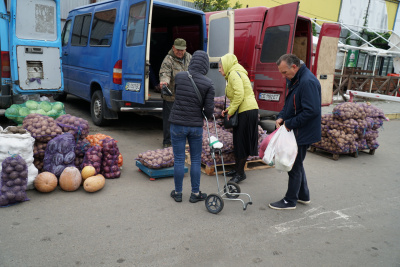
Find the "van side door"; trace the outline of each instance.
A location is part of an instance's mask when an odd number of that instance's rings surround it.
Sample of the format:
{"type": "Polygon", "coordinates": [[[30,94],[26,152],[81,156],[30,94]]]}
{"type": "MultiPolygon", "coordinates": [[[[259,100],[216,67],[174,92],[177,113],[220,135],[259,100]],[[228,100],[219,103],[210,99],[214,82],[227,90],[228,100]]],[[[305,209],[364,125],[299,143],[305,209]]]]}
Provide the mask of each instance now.
{"type": "Polygon", "coordinates": [[[337,52],[338,43],[340,35],[341,29],[340,25],[332,23],[324,23],[321,28],[320,32],[314,60],[313,72],[319,81],[321,85],[321,105],[324,106],[332,104],[333,98],[333,84],[335,71],[335,67],[337,52]]]}
{"type": "Polygon", "coordinates": [[[17,0],[11,1],[10,14],[10,27],[9,32],[10,40],[10,59],[11,75],[14,93],[34,94],[35,93],[54,93],[63,91],[63,80],[61,68],[61,31],[60,8],[60,0],[49,0],[27,1],[17,0]]]}
{"type": "Polygon", "coordinates": [[[212,14],[209,18],[208,37],[207,52],[209,56],[210,67],[209,71],[206,75],[214,82],[215,92],[215,96],[221,96],[225,95],[226,79],[218,72],[218,63],[221,57],[228,53],[234,53],[234,10],[228,10],[223,12],[212,14]]]}
{"type": "Polygon", "coordinates": [[[286,81],[279,72],[276,63],[280,56],[287,53],[291,53],[293,49],[293,43],[299,5],[299,1],[271,8],[267,11],[264,24],[261,35],[261,43],[256,45],[257,50],[254,86],[255,95],[260,109],[274,111],[280,111],[284,104],[286,93],[286,81]]]}
{"type": "Polygon", "coordinates": [[[149,0],[145,1],[141,0],[128,0],[124,8],[126,11],[124,15],[126,24],[122,26],[125,31],[125,33],[122,44],[122,99],[125,101],[144,104],[148,97],[149,70],[150,34],[151,29],[150,25],[153,1],[149,0]]]}

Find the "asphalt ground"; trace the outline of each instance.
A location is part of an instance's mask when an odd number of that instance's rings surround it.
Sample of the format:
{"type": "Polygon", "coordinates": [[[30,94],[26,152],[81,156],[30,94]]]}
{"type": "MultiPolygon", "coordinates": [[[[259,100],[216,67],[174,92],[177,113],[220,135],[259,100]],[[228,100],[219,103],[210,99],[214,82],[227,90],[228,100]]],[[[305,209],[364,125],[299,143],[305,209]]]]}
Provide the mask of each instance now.
{"type": "MultiPolygon", "coordinates": [[[[287,175],[272,168],[247,172],[247,179],[240,184],[242,192],[250,194],[253,202],[245,211],[239,201],[224,200],[224,209],[216,216],[208,212],[203,202],[190,203],[190,176],[185,174],[182,203],[176,203],[169,195],[174,186],[172,178],[163,178],[152,181],[135,166],[135,157],[144,150],[160,148],[162,141],[162,119],[134,114],[123,114],[120,120],[102,128],[90,125],[90,134],[101,133],[108,134],[119,141],[119,148],[124,157],[122,175],[119,179],[107,180],[105,188],[95,193],[87,193],[81,188],[74,192],[65,192],[58,188],[47,195],[33,190],[26,191],[30,201],[0,209],[0,266],[224,266],[400,266],[400,197],[399,140],[400,120],[392,120],[385,122],[380,130],[378,139],[380,146],[373,155],[361,152],[357,158],[342,154],[337,161],[312,153],[307,154],[305,165],[312,202],[308,205],[298,204],[296,210],[280,211],[269,209],[268,203],[280,200],[285,194],[287,187],[287,175]]],[[[90,120],[89,104],[70,97],[66,104],[67,113],[90,120]]],[[[208,193],[217,193],[216,177],[202,174],[201,191],[208,193]]]]}

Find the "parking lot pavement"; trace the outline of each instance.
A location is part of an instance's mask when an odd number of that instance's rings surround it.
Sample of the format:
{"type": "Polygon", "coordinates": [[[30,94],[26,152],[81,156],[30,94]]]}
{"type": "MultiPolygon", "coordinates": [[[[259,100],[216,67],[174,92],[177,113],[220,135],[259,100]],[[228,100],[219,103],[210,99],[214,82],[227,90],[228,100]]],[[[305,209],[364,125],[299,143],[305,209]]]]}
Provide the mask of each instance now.
{"type": "MultiPolygon", "coordinates": [[[[294,211],[279,211],[268,208],[268,203],[281,199],[287,189],[287,175],[272,168],[247,172],[247,179],[240,184],[241,191],[250,194],[253,204],[244,212],[240,202],[225,200],[223,209],[217,216],[208,212],[203,202],[190,203],[190,176],[185,174],[182,203],[177,203],[168,195],[173,188],[173,178],[165,178],[152,181],[135,166],[135,157],[144,150],[160,148],[162,141],[162,121],[158,118],[124,114],[120,121],[103,128],[90,125],[91,134],[100,132],[111,136],[118,140],[119,149],[124,156],[124,165],[120,179],[106,180],[106,186],[100,192],[88,193],[81,188],[74,192],[65,192],[59,189],[45,195],[33,190],[27,192],[30,201],[10,207],[0,209],[0,266],[178,266],[400,266],[400,232],[398,227],[400,219],[400,171],[398,161],[400,157],[400,120],[386,121],[379,132],[379,146],[374,156],[361,152],[357,158],[342,154],[337,161],[311,153],[306,154],[305,165],[312,202],[308,205],[298,205],[294,211]]],[[[67,112],[90,120],[89,108],[84,103],[74,100],[66,103],[67,112]]],[[[217,193],[216,176],[201,175],[201,191],[208,193],[217,193]]]]}

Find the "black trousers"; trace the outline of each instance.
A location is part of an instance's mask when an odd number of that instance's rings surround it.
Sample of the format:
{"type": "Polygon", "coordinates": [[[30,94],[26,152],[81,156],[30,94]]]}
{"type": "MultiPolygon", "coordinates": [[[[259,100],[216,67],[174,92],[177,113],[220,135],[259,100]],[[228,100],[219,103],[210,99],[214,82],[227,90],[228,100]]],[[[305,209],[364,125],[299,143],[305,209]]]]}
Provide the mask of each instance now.
{"type": "Polygon", "coordinates": [[[163,145],[171,145],[170,125],[169,118],[173,105],[174,102],[167,101],[163,100],[163,145]]]}
{"type": "Polygon", "coordinates": [[[289,178],[288,184],[288,188],[287,192],[285,196],[285,200],[292,203],[297,204],[297,200],[300,199],[306,201],[310,200],[310,196],[309,191],[307,184],[306,174],[303,166],[303,162],[305,158],[307,150],[310,145],[298,145],[298,153],[291,171],[288,172],[289,178]]]}

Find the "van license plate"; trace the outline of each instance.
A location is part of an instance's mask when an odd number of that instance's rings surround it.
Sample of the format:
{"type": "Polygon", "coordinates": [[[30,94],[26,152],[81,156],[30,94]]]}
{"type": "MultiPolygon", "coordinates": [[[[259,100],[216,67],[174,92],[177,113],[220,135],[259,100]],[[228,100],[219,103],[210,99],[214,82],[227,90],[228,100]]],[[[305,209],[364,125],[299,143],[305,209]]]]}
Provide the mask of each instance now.
{"type": "Polygon", "coordinates": [[[279,101],[280,99],[280,94],[263,93],[261,93],[259,94],[259,98],[260,100],[275,101],[279,101]]]}
{"type": "Polygon", "coordinates": [[[140,90],[140,85],[142,84],[138,83],[127,82],[125,88],[125,90],[130,91],[139,92],[140,90]]]}

